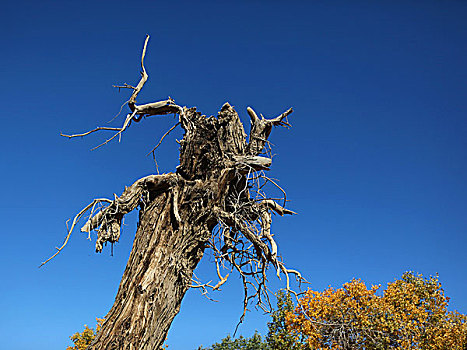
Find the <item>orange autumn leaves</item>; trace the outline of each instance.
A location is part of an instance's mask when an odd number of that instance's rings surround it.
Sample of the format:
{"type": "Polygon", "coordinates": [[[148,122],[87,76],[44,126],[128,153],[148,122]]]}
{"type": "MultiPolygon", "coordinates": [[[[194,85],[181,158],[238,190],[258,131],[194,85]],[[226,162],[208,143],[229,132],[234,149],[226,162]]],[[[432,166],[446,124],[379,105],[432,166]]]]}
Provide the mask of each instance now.
{"type": "MultiPolygon", "coordinates": [[[[322,292],[310,290],[300,299],[294,310],[290,296],[279,294],[277,309],[272,315],[267,344],[250,345],[251,350],[267,348],[273,350],[283,349],[324,350],[341,350],[360,349],[371,350],[382,349],[463,350],[467,349],[467,316],[447,310],[449,299],[444,294],[441,284],[436,277],[425,278],[413,273],[405,273],[402,278],[388,284],[385,290],[376,285],[368,289],[362,281],[354,279],[339,289],[329,288],[322,292]]],[[[70,337],[74,344],[66,350],[85,350],[95,337],[96,332],[85,325],[85,330],[70,337]]],[[[97,332],[103,320],[98,320],[97,332]]],[[[235,344],[228,348],[236,349],[235,344]]]]}
{"type": "Polygon", "coordinates": [[[387,288],[381,294],[379,286],[372,286],[369,290],[361,280],[354,279],[339,289],[329,288],[322,292],[309,290],[300,300],[294,312],[287,315],[288,329],[298,338],[305,339],[305,347],[312,349],[383,349],[399,348],[404,349],[424,349],[437,350],[445,349],[460,350],[467,346],[467,317],[456,312],[447,311],[448,300],[437,277],[426,278],[412,273],[405,273],[401,279],[388,284],[387,288]]]}
{"type": "Polygon", "coordinates": [[[69,346],[68,345],[67,350],[85,350],[91,343],[94,339],[97,333],[100,329],[105,319],[96,318],[97,323],[96,330],[85,325],[85,328],[82,333],[77,332],[70,337],[74,345],[73,347],[69,346]]]}

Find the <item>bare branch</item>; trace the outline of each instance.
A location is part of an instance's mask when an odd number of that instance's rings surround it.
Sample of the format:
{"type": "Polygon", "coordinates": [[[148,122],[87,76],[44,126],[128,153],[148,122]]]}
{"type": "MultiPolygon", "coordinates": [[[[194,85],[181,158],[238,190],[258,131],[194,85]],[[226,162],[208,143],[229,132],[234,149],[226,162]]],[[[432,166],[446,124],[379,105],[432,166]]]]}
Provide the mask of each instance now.
{"type": "Polygon", "coordinates": [[[96,204],[104,202],[109,203],[113,202],[110,199],[100,198],[99,199],[95,199],[89,204],[82,209],[74,218],[71,226],[68,230],[68,224],[67,226],[67,230],[68,232],[66,237],[65,238],[64,242],[60,248],[57,247],[57,252],[54,254],[49,258],[40,264],[42,265],[38,266],[41,267],[51,260],[60,253],[62,249],[66,246],[72,233],[74,228],[80,219],[84,214],[86,212],[90,209],[95,207],[96,204]]]}
{"type": "MultiPolygon", "coordinates": [[[[262,178],[266,180],[265,183],[268,182],[272,183],[273,185],[283,193],[283,206],[285,206],[285,204],[287,201],[287,195],[285,190],[280,186],[279,186],[277,182],[271,178],[270,178],[263,174],[262,177],[262,178]]],[[[293,212],[292,212],[292,214],[297,214],[293,212]]]]}
{"type": "Polygon", "coordinates": [[[216,257],[216,262],[217,274],[219,278],[219,282],[212,288],[213,292],[214,290],[218,290],[227,280],[229,276],[229,274],[228,274],[224,277],[223,278],[220,272],[220,269],[218,260],[216,257]]]}
{"type": "MultiPolygon", "coordinates": [[[[136,99],[139,93],[148,79],[148,75],[144,66],[144,62],[149,36],[147,34],[144,44],[141,59],[141,78],[136,87],[134,87],[128,84],[113,86],[120,89],[123,88],[133,89],[133,93],[127,103],[132,113],[128,114],[121,128],[111,127],[99,127],[84,133],[68,135],[61,133],[61,136],[70,138],[87,136],[92,133],[103,130],[117,131],[113,136],[92,149],[92,151],[103,146],[111,141],[118,136],[120,143],[122,133],[129,127],[132,121],[139,122],[143,116],[174,114],[182,114],[183,108],[175,104],[173,100],[170,97],[166,100],[148,103],[141,105],[136,105],[136,99]]],[[[119,113],[112,120],[116,118],[121,113],[121,107],[119,113]]]]}
{"type": "Polygon", "coordinates": [[[247,107],[247,111],[251,119],[251,123],[254,124],[258,122],[259,120],[259,119],[256,113],[251,107],[247,107]]]}
{"type": "Polygon", "coordinates": [[[165,137],[179,125],[180,125],[180,122],[178,122],[169,129],[161,138],[157,145],[149,152],[148,152],[147,156],[152,153],[154,156],[154,151],[161,145],[165,137]]]}
{"type": "Polygon", "coordinates": [[[90,150],[94,150],[103,146],[112,140],[116,137],[119,136],[119,143],[121,139],[121,134],[126,130],[135,114],[136,113],[131,113],[133,114],[128,114],[122,127],[118,132],[104,142],[93,148],[90,150]]]}
{"type": "Polygon", "coordinates": [[[259,156],[245,155],[247,156],[241,155],[243,156],[235,156],[233,157],[236,163],[238,163],[234,165],[241,171],[245,173],[251,171],[251,170],[255,171],[262,170],[268,170],[272,163],[272,160],[269,158],[259,156]]]}
{"type": "Polygon", "coordinates": [[[112,85],[112,87],[117,88],[120,90],[120,89],[125,88],[131,89],[135,90],[137,88],[135,87],[134,87],[126,83],[123,84],[125,85],[112,85]]]}
{"type": "Polygon", "coordinates": [[[108,123],[112,122],[114,120],[119,116],[122,111],[124,106],[129,102],[127,101],[125,101],[120,107],[119,111],[112,119],[107,122],[108,123]]]}
{"type": "Polygon", "coordinates": [[[144,116],[158,115],[175,114],[180,114],[183,108],[174,103],[174,99],[169,98],[166,100],[153,102],[141,105],[134,105],[134,110],[132,111],[136,114],[144,116]]]}
{"type": "Polygon", "coordinates": [[[263,200],[262,203],[264,205],[268,208],[273,210],[278,214],[281,216],[282,216],[285,214],[297,214],[297,213],[290,210],[286,209],[278,204],[274,201],[269,199],[265,200],[263,200]]]}
{"type": "Polygon", "coordinates": [[[146,52],[147,46],[150,37],[151,36],[147,35],[144,44],[141,59],[141,78],[139,82],[135,88],[132,90],[134,90],[129,100],[128,105],[132,111],[133,112],[135,111],[135,107],[136,99],[139,93],[148,79],[148,75],[146,72],[144,65],[144,60],[146,52]]]}
{"type": "Polygon", "coordinates": [[[293,111],[292,107],[291,109],[290,107],[289,109],[277,117],[272,119],[266,120],[271,123],[275,126],[284,126],[289,127],[291,126],[288,122],[287,120],[284,121],[284,117],[286,120],[287,116],[290,115],[293,111]]]}
{"type": "Polygon", "coordinates": [[[69,134],[64,134],[60,132],[60,136],[67,137],[67,138],[82,137],[86,136],[97,131],[105,130],[114,131],[120,131],[121,129],[122,128],[110,127],[98,127],[94,129],[86,132],[85,133],[68,135],[69,134]]]}

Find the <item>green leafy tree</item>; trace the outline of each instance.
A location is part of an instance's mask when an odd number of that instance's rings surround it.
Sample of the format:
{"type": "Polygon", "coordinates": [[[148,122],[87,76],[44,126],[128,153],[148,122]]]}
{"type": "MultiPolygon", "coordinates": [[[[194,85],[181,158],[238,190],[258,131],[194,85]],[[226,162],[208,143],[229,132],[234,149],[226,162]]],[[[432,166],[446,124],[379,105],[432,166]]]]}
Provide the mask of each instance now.
{"type": "Polygon", "coordinates": [[[296,340],[294,336],[287,330],[286,321],[286,315],[294,311],[294,306],[290,294],[280,291],[277,294],[277,304],[276,309],[271,315],[271,320],[268,324],[268,334],[264,340],[262,338],[260,334],[256,331],[251,338],[245,338],[241,336],[235,339],[229,335],[223,339],[222,339],[220,343],[216,343],[207,348],[199,347],[198,350],[297,350],[304,349],[303,344],[296,340]]]}
{"type": "Polygon", "coordinates": [[[271,315],[271,322],[268,323],[268,334],[266,338],[268,349],[275,350],[298,350],[303,348],[301,343],[295,338],[287,328],[286,319],[287,314],[294,311],[294,305],[290,294],[280,290],[277,294],[277,306],[275,311],[271,315]]]}
{"type": "Polygon", "coordinates": [[[251,338],[245,338],[241,336],[235,339],[234,339],[229,335],[222,339],[220,343],[216,343],[207,348],[199,347],[198,350],[267,350],[269,349],[266,343],[264,343],[261,336],[256,330],[254,334],[251,338]]]}

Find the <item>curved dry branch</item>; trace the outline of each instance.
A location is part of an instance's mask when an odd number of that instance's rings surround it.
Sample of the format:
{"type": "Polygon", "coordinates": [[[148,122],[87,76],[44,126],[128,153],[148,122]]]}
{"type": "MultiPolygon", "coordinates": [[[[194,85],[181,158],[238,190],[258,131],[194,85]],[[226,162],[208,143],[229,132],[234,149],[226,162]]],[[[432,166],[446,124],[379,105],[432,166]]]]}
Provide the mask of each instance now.
{"type": "Polygon", "coordinates": [[[164,115],[169,114],[181,114],[183,109],[182,107],[177,105],[172,98],[169,97],[167,100],[153,102],[141,105],[134,105],[134,109],[133,113],[134,113],[140,116],[140,118],[143,116],[164,115]]]}
{"type": "Polygon", "coordinates": [[[108,139],[104,142],[93,148],[90,150],[94,150],[106,144],[118,136],[119,136],[119,142],[121,138],[121,135],[127,128],[130,125],[131,121],[135,115],[135,113],[131,113],[133,114],[128,114],[126,118],[122,127],[121,128],[111,127],[98,127],[94,129],[84,133],[76,134],[69,135],[67,134],[60,133],[60,135],[68,138],[82,137],[98,131],[105,130],[114,131],[118,131],[112,137],[108,139]]]}
{"type": "MultiPolygon", "coordinates": [[[[67,230],[68,232],[66,237],[65,238],[64,242],[60,248],[56,247],[57,252],[54,254],[49,258],[40,264],[42,265],[38,266],[41,267],[58,255],[61,251],[67,244],[72,233],[74,228],[81,218],[89,209],[94,209],[96,205],[102,203],[102,202],[111,203],[112,201],[108,199],[102,198],[98,198],[100,199],[95,199],[81,210],[74,218],[71,227],[67,230]]],[[[92,210],[90,215],[92,215],[93,214],[92,210]]]]}
{"type": "MultiPolygon", "coordinates": [[[[144,65],[144,60],[146,52],[147,46],[150,37],[151,36],[147,35],[144,44],[141,59],[141,78],[136,87],[133,88],[133,92],[129,100],[128,105],[130,109],[131,109],[133,113],[135,111],[135,107],[136,99],[139,93],[148,79],[148,75],[146,72],[144,65]]],[[[126,86],[130,87],[129,85],[125,84],[126,86]]]]}
{"type": "Polygon", "coordinates": [[[261,203],[269,209],[271,209],[281,216],[282,216],[285,214],[290,214],[288,215],[297,214],[296,212],[290,210],[283,207],[278,204],[273,200],[269,199],[266,199],[261,202],[261,203]]]}
{"type": "Polygon", "coordinates": [[[218,290],[227,280],[229,276],[228,272],[225,277],[222,277],[221,273],[220,272],[220,268],[218,259],[216,257],[216,263],[217,273],[219,280],[219,282],[212,288],[213,292],[214,290],[218,290]]]}
{"type": "Polygon", "coordinates": [[[152,153],[154,157],[154,154],[155,150],[161,145],[165,137],[179,125],[180,125],[180,122],[178,122],[169,129],[161,138],[157,145],[149,152],[148,152],[147,156],[152,153]]]}
{"type": "MultiPolygon", "coordinates": [[[[265,180],[264,184],[268,183],[268,182],[274,185],[278,190],[282,192],[283,196],[282,200],[283,202],[284,207],[287,201],[287,196],[286,192],[276,181],[269,177],[267,177],[264,173],[260,175],[261,178],[265,180]]],[[[292,214],[296,214],[298,213],[292,212],[292,214]]],[[[264,199],[264,196],[263,197],[264,199]]]]}

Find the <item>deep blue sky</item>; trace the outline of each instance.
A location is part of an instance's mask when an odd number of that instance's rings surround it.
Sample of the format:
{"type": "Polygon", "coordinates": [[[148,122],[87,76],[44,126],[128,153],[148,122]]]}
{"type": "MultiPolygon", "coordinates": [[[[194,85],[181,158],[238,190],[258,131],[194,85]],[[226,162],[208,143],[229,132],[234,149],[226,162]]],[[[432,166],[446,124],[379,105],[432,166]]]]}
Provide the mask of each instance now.
{"type": "MultiPolygon", "coordinates": [[[[58,132],[79,132],[104,124],[115,115],[129,93],[113,90],[112,83],[135,83],[139,78],[139,59],[145,34],[151,34],[146,63],[150,78],[138,101],[145,102],[172,97],[181,105],[196,106],[205,114],[215,114],[225,100],[236,106],[248,128],[247,104],[269,117],[293,106],[292,130],[275,129],[271,136],[276,155],[270,175],[280,179],[298,216],[274,219],[273,229],[287,264],[302,271],[316,289],[340,285],[356,276],[371,284],[390,282],[408,270],[439,275],[453,308],[466,314],[467,144],[467,1],[261,1],[223,2],[115,1],[104,2],[76,1],[3,1],[1,17],[0,94],[2,99],[1,176],[2,189],[1,234],[0,332],[4,349],[65,349],[72,333],[104,316],[112,304],[134,237],[136,215],[132,215],[111,258],[109,248],[97,256],[93,245],[78,230],[60,256],[40,270],[36,267],[64,240],[65,222],[94,197],[111,197],[138,178],[155,171],[153,161],[145,155],[174,121],[171,117],[152,118],[131,127],[121,141],[90,152],[107,134],[72,140],[61,138],[58,132]]],[[[241,281],[232,277],[221,294],[212,295],[220,302],[210,303],[196,291],[189,291],[169,334],[169,350],[187,350],[212,343],[233,330],[242,311],[241,281]]],[[[180,131],[171,136],[159,150],[158,161],[162,171],[173,171],[178,161],[175,137],[181,138],[180,131]]],[[[253,310],[239,332],[248,336],[256,329],[265,334],[268,317],[253,310]]],[[[197,274],[210,280],[214,271],[207,255],[197,274]]],[[[283,286],[273,279],[272,288],[283,286]]],[[[121,125],[123,116],[114,122],[121,125]]]]}

